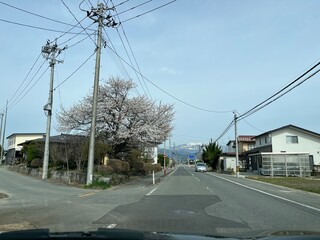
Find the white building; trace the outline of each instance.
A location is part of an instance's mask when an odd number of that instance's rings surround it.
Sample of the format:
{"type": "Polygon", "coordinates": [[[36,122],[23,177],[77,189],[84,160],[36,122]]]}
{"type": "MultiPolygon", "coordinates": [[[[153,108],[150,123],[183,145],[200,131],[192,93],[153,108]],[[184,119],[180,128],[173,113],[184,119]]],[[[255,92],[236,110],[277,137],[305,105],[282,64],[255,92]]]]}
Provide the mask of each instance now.
{"type": "Polygon", "coordinates": [[[14,133],[7,137],[8,141],[8,145],[7,149],[8,149],[6,156],[6,162],[7,164],[11,164],[14,163],[17,158],[21,157],[21,152],[22,146],[18,146],[18,144],[20,144],[30,140],[39,139],[37,138],[42,138],[46,135],[43,133],[14,133]]]}
{"type": "Polygon", "coordinates": [[[310,168],[312,171],[313,165],[320,165],[320,134],[292,125],[287,125],[270,131],[269,131],[255,137],[256,142],[255,148],[246,152],[246,154],[248,157],[248,163],[247,163],[251,170],[255,170],[260,171],[260,169],[264,169],[263,165],[267,165],[263,161],[263,159],[288,159],[286,160],[282,160],[282,162],[286,161],[286,166],[288,161],[296,161],[295,164],[298,164],[305,161],[307,155],[307,161],[310,168]]]}

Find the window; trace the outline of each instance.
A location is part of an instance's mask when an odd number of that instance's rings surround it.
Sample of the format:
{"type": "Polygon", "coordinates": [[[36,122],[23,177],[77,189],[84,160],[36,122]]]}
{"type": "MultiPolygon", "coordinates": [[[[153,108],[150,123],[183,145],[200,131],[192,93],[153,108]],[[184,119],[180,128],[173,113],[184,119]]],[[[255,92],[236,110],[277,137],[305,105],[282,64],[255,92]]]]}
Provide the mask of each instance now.
{"type": "Polygon", "coordinates": [[[262,145],[262,141],[260,137],[259,141],[260,145],[262,145]]]}
{"type": "Polygon", "coordinates": [[[297,144],[298,142],[298,136],[286,136],[286,143],[289,144],[297,144]]]}
{"type": "Polygon", "coordinates": [[[265,143],[268,143],[268,137],[266,135],[265,139],[265,143]]]}

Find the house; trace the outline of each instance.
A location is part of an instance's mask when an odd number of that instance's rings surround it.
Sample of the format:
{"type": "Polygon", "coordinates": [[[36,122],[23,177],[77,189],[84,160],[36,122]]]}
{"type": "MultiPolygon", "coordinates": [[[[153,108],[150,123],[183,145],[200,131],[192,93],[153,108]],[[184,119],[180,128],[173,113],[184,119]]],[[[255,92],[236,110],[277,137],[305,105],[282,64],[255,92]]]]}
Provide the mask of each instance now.
{"type": "Polygon", "coordinates": [[[11,164],[15,163],[18,158],[22,157],[21,151],[22,147],[20,144],[25,142],[28,141],[40,138],[44,138],[45,134],[46,133],[14,133],[7,137],[8,141],[8,145],[6,157],[6,164],[11,164]]]}
{"type": "Polygon", "coordinates": [[[291,175],[298,176],[309,176],[311,171],[315,165],[320,165],[320,134],[292,125],[287,125],[282,127],[266,132],[255,137],[255,148],[245,152],[247,160],[247,169],[259,172],[265,175],[276,175],[287,176],[291,175]]]}
{"type": "MultiPolygon", "coordinates": [[[[222,171],[225,171],[233,169],[235,172],[236,168],[236,144],[235,140],[230,140],[227,144],[227,148],[226,152],[223,153],[220,158],[220,167],[222,171]]],[[[246,170],[246,165],[247,161],[246,161],[244,152],[245,152],[254,148],[255,146],[255,141],[254,136],[248,135],[239,135],[238,138],[238,146],[239,164],[240,170],[246,170]]]]}

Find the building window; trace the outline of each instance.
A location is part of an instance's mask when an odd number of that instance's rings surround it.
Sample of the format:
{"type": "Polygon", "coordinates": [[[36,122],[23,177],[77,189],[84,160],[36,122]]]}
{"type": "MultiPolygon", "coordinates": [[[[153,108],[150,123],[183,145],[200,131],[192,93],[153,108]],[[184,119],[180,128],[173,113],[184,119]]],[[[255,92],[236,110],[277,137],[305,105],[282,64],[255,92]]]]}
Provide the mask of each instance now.
{"type": "Polygon", "coordinates": [[[286,136],[286,143],[289,144],[298,144],[298,136],[286,136]]]}
{"type": "Polygon", "coordinates": [[[262,139],[260,137],[259,142],[261,146],[262,144],[262,139]]]}
{"type": "Polygon", "coordinates": [[[266,135],[265,139],[265,143],[268,143],[268,137],[266,135]]]}

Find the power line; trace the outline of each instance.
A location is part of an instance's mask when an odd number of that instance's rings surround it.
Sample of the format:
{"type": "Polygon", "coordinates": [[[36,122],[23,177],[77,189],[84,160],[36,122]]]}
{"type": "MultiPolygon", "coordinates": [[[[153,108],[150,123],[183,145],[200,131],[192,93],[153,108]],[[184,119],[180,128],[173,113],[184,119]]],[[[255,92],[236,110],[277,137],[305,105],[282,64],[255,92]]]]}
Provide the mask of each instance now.
{"type": "MultiPolygon", "coordinates": [[[[42,68],[45,62],[45,60],[44,60],[41,65],[36,72],[29,81],[23,89],[22,91],[21,89],[19,96],[17,96],[11,105],[15,105],[17,101],[21,101],[19,100],[18,100],[20,96],[20,100],[21,99],[21,95],[25,92],[28,87],[32,82],[35,78],[42,68]]],[[[34,86],[33,84],[32,86],[34,86]]],[[[10,105],[9,107],[11,107],[10,105]]]]}
{"type": "Polygon", "coordinates": [[[82,25],[70,9],[65,3],[63,0],[61,0],[61,1],[65,7],[66,7],[69,12],[78,23],[90,38],[96,47],[96,43],[95,42],[90,35],[82,25]]]}
{"type": "Polygon", "coordinates": [[[117,7],[131,0],[126,0],[114,6],[115,7],[117,7]]]}
{"type": "MultiPolygon", "coordinates": [[[[55,39],[55,41],[67,34],[73,29],[76,27],[78,27],[79,24],[87,18],[85,16],[82,20],[75,25],[72,26],[69,30],[65,32],[55,39]]],[[[85,30],[83,30],[81,31],[73,37],[73,38],[77,36],[83,32],[85,30]]],[[[87,29],[93,24],[89,25],[90,26],[85,29],[87,29]]]]}
{"type": "Polygon", "coordinates": [[[17,89],[14,93],[12,97],[8,100],[8,103],[12,102],[11,101],[16,95],[21,88],[24,83],[27,79],[33,69],[38,61],[41,55],[41,53],[40,53],[37,58],[35,62],[33,64],[31,68],[24,79],[21,83],[17,89]]]}
{"type": "Polygon", "coordinates": [[[80,65],[77,69],[76,69],[64,80],[53,89],[54,91],[58,88],[68,80],[80,69],[93,57],[96,52],[96,50],[80,65]]]}
{"type": "Polygon", "coordinates": [[[25,94],[21,96],[19,100],[16,100],[10,107],[9,105],[9,109],[11,109],[19,103],[30,91],[35,85],[43,76],[47,71],[49,69],[49,65],[45,70],[40,76],[34,83],[27,91],[28,92],[23,93],[25,94]]]}
{"type": "Polygon", "coordinates": [[[186,102],[178,98],[166,91],[161,88],[154,83],[150,80],[140,73],[131,65],[118,54],[117,52],[113,51],[113,49],[108,46],[109,49],[115,54],[125,63],[132,69],[139,74],[143,78],[155,87],[169,96],[182,103],[188,106],[196,109],[199,110],[207,112],[216,113],[230,113],[233,111],[219,111],[211,110],[199,107],[196,106],[186,102]]]}
{"type": "MultiPolygon", "coordinates": [[[[122,24],[120,25],[124,36],[125,36],[126,41],[129,47],[130,51],[135,63],[140,75],[141,75],[141,70],[134,54],[130,43],[126,33],[122,24]]],[[[150,99],[152,99],[152,97],[148,88],[143,78],[142,77],[142,81],[145,87],[147,92],[149,95],[150,99]]],[[[144,91],[145,91],[140,79],[139,74],[138,76],[136,72],[136,75],[140,83],[143,90],[144,91]]],[[[117,15],[119,22],[121,22],[119,16],[119,15],[115,7],[114,7],[117,14],[117,15]]],[[[121,40],[121,42],[123,42],[120,34],[118,30],[117,28],[117,30],[118,34],[121,40]]],[[[127,52],[131,65],[133,66],[133,65],[129,56],[127,52]]],[[[114,6],[113,2],[114,1],[110,0],[113,5],[114,6]]],[[[127,53],[126,47],[125,50],[127,53]]],[[[123,46],[125,47],[124,43],[123,46]]],[[[151,1],[153,0],[149,0],[151,1]]]]}
{"type": "Polygon", "coordinates": [[[234,118],[231,122],[219,136],[214,142],[215,143],[216,142],[226,134],[230,129],[233,125],[234,123],[234,118]]]}
{"type": "MultiPolygon", "coordinates": [[[[276,96],[294,84],[306,75],[313,70],[318,66],[320,65],[320,62],[319,62],[312,67],[297,78],[278,91],[274,94],[258,104],[249,110],[239,116],[238,118],[241,118],[247,115],[249,116],[252,111],[256,112],[255,109],[257,108],[268,101],[276,96]]],[[[266,104],[269,105],[270,103],[266,104]]],[[[260,107],[259,110],[261,109],[260,107]]],[[[283,96],[282,94],[281,96],[283,96]]]]}
{"type": "Polygon", "coordinates": [[[275,98],[266,103],[258,108],[255,109],[251,112],[246,115],[241,115],[243,116],[239,117],[239,121],[243,119],[248,117],[253,114],[267,106],[277,100],[291,91],[302,84],[303,83],[320,72],[320,69],[310,75],[300,82],[281,94],[275,98]]]}
{"type": "Polygon", "coordinates": [[[124,13],[132,10],[146,4],[152,1],[153,0],[149,0],[147,1],[142,3],[128,9],[120,12],[116,14],[119,15],[120,15],[124,13]]]}
{"type": "MultiPolygon", "coordinates": [[[[70,41],[78,36],[84,31],[86,30],[83,30],[79,32],[80,33],[76,35],[61,43],[59,44],[62,45],[63,45],[70,41]]],[[[70,47],[75,45],[81,42],[90,37],[90,35],[87,35],[86,37],[79,41],[77,43],[70,46],[67,47],[70,48],[70,47]]],[[[87,29],[95,23],[93,23],[89,25],[86,29],[87,29]]],[[[96,34],[94,33],[96,32],[92,33],[92,34],[96,34]]]]}
{"type": "Polygon", "coordinates": [[[5,3],[1,1],[0,0],[0,4],[2,4],[15,9],[29,14],[42,18],[48,20],[58,23],[63,24],[68,26],[72,26],[74,25],[70,24],[54,19],[38,14],[28,11],[18,7],[16,7],[12,5],[5,3]]]}
{"type": "Polygon", "coordinates": [[[143,13],[127,19],[123,21],[122,22],[122,23],[132,20],[132,19],[140,17],[154,11],[166,6],[173,3],[174,2],[178,0],[173,0],[169,2],[160,6],[150,10],[143,13]]]}
{"type": "MultiPolygon", "coordinates": [[[[30,28],[41,30],[49,31],[59,33],[65,33],[65,31],[58,30],[46,28],[32,25],[26,24],[21,23],[8,20],[0,18],[0,21],[16,25],[30,28]]],[[[79,33],[72,32],[68,32],[68,34],[74,34],[78,35],[79,33]]]]}

